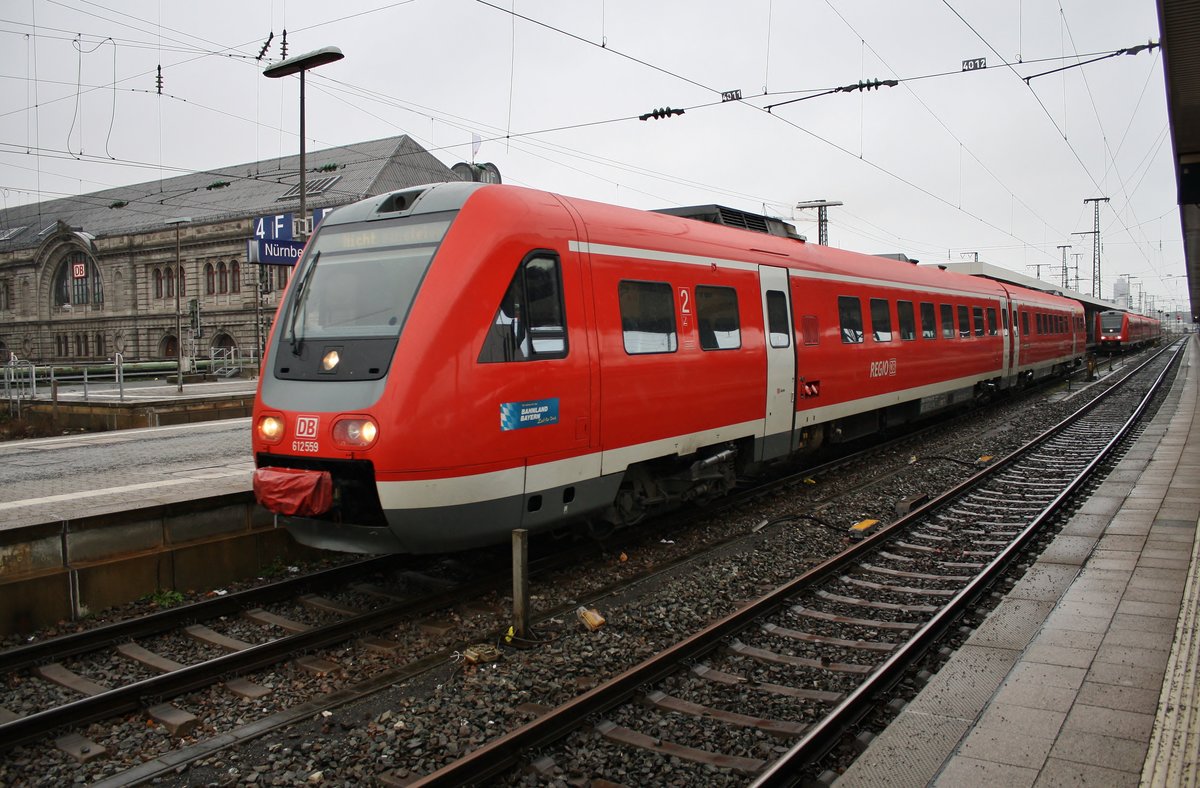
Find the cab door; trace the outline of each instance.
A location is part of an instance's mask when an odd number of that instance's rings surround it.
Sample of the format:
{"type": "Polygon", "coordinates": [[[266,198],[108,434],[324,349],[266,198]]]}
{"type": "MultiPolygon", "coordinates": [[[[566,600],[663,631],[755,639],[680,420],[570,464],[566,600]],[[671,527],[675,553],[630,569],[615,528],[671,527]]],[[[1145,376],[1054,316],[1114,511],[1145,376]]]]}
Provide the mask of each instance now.
{"type": "Polygon", "coordinates": [[[759,266],[761,296],[764,319],[764,341],[766,356],[766,381],[764,427],[764,435],[758,461],[786,455],[790,449],[795,411],[795,393],[796,367],[789,282],[787,269],[770,266],[759,266]]]}

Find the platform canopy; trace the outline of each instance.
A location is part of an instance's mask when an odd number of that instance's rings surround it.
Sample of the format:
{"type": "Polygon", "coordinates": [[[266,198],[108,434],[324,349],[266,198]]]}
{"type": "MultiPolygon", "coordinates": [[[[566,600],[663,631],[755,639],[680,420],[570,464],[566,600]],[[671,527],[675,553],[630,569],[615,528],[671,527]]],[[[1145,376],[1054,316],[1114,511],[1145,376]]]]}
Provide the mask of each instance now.
{"type": "Polygon", "coordinates": [[[1200,0],[1158,0],[1168,111],[1175,161],[1191,311],[1194,318],[1200,316],[1200,0]]]}

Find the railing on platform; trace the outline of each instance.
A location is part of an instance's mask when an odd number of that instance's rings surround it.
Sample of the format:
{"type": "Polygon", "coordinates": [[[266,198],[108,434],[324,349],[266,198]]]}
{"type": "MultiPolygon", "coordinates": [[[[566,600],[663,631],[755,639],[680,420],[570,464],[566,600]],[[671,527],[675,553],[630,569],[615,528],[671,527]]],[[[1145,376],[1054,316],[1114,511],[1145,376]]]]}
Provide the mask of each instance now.
{"type": "MultiPolygon", "coordinates": [[[[86,400],[98,384],[111,392],[112,384],[116,387],[120,401],[125,401],[127,383],[139,380],[165,379],[176,374],[177,364],[174,360],[127,362],[122,353],[116,352],[108,363],[38,364],[9,353],[8,359],[0,362],[3,384],[3,399],[8,402],[9,416],[19,418],[24,404],[37,399],[53,397],[59,387],[70,386],[86,400]]],[[[213,348],[209,359],[201,359],[192,364],[192,373],[225,380],[240,375],[251,377],[257,374],[259,361],[253,349],[244,354],[236,348],[213,348]]]]}

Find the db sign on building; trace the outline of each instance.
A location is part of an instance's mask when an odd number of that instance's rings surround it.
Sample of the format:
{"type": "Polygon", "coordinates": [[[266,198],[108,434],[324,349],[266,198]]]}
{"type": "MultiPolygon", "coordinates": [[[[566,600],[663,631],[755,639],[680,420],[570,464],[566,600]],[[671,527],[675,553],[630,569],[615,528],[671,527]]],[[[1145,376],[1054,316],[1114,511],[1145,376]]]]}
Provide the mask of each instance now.
{"type": "Polygon", "coordinates": [[[72,266],[72,270],[73,278],[78,279],[86,278],[86,264],[83,262],[75,262],[72,266]]]}

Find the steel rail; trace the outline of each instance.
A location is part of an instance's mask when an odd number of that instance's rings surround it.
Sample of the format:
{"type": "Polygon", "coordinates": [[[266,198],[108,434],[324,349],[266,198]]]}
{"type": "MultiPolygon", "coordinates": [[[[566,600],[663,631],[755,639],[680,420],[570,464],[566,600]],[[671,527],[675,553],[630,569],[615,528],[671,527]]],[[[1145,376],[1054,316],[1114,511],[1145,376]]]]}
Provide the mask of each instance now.
{"type": "MultiPolygon", "coordinates": [[[[1116,393],[1122,384],[1167,350],[1162,351],[1128,373],[1105,392],[1017,450],[901,518],[766,595],[600,685],[512,731],[476,749],[460,759],[410,783],[411,788],[430,788],[479,784],[513,767],[525,753],[546,747],[585,723],[590,718],[632,698],[639,690],[676,672],[679,664],[698,659],[719,646],[724,638],[742,631],[761,618],[788,603],[791,597],[855,562],[935,510],[953,500],[983,480],[1012,465],[1032,449],[1075,423],[1116,393]]],[[[850,699],[861,700],[866,693],[856,691],[834,709],[844,719],[848,709],[861,715],[861,707],[849,703],[850,699]]],[[[822,742],[831,735],[832,726],[823,725],[822,742]]],[[[910,649],[901,649],[910,658],[921,651],[910,649]]],[[[939,617],[939,631],[951,617],[939,617]]],[[[900,664],[895,655],[884,664],[900,664]]],[[[811,733],[804,741],[813,741],[811,733]]],[[[1099,459],[1088,466],[1093,469],[1099,459]]]]}

